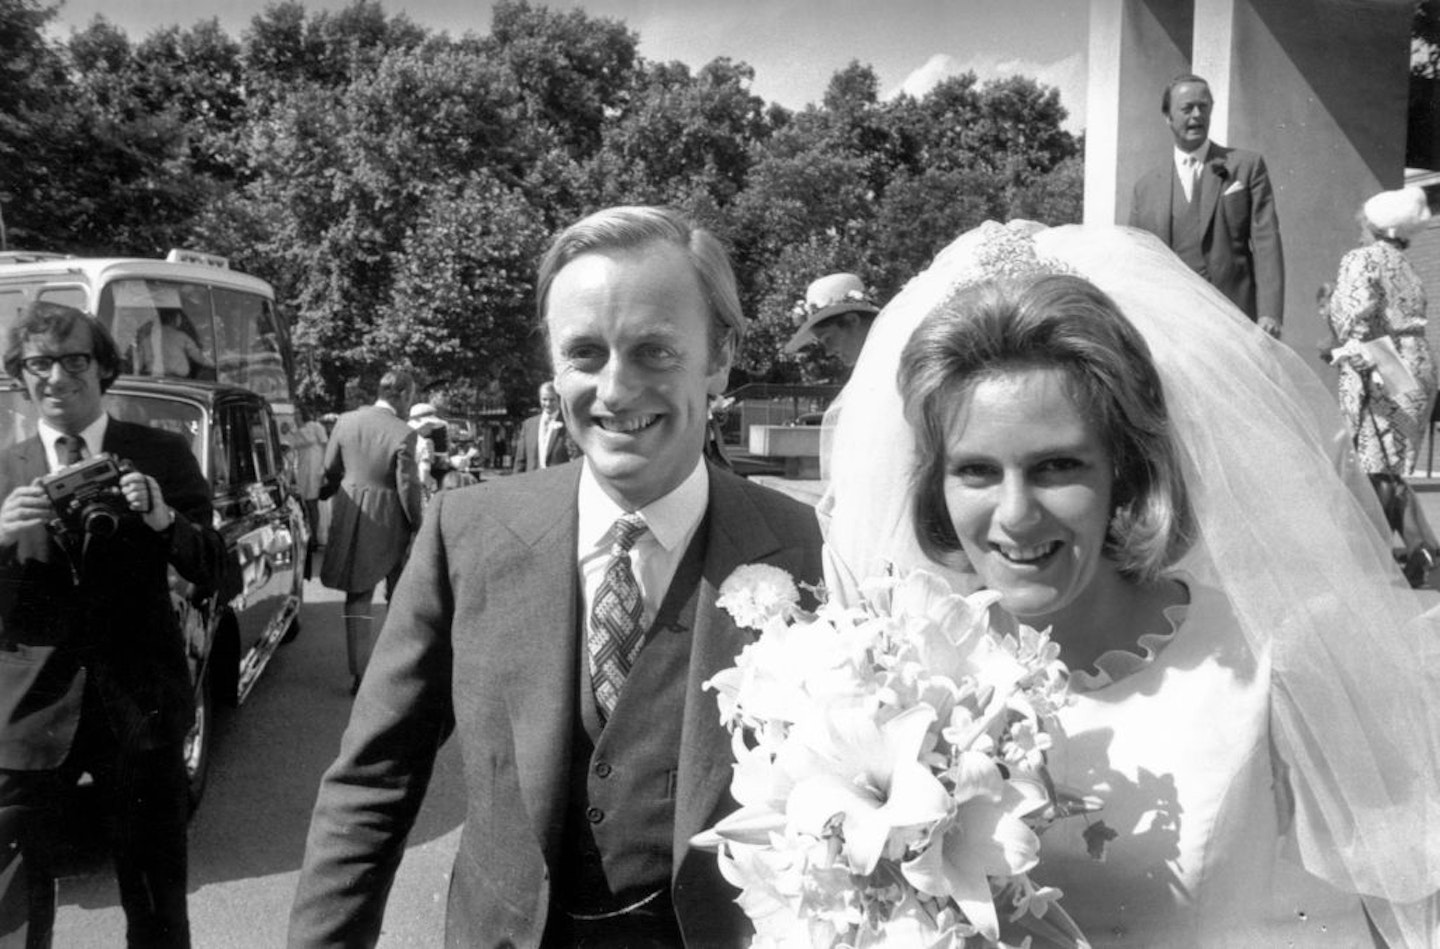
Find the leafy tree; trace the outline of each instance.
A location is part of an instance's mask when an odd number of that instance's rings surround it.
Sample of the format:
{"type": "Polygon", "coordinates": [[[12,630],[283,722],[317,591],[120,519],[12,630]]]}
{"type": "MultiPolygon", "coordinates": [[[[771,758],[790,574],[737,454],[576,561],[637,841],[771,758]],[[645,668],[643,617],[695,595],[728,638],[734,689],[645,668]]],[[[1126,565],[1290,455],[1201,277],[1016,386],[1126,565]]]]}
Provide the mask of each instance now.
{"type": "Polygon", "coordinates": [[[168,103],[157,112],[138,96],[135,54],[124,34],[99,16],[86,29],[75,33],[61,53],[70,70],[51,76],[59,82],[42,114],[33,118],[43,130],[23,158],[29,193],[21,203],[25,217],[34,222],[29,229],[47,248],[78,252],[153,253],[171,246],[212,191],[206,174],[191,163],[187,145],[190,136],[179,111],[168,103]]]}
{"type": "Polygon", "coordinates": [[[1412,22],[1411,61],[1407,123],[1406,166],[1434,168],[1440,167],[1440,0],[1416,0],[1412,22]]]}
{"type": "Polygon", "coordinates": [[[536,368],[533,263],[544,248],[547,233],[538,216],[519,193],[504,186],[495,175],[481,171],[461,181],[459,186],[438,185],[433,189],[396,262],[392,297],[365,338],[365,346],[375,364],[406,362],[435,385],[465,385],[482,388],[497,380],[521,392],[536,368]]]}
{"type": "Polygon", "coordinates": [[[888,189],[873,226],[870,262],[874,282],[887,300],[911,277],[925,268],[936,254],[957,236],[988,219],[1003,218],[1006,212],[1003,186],[992,173],[981,169],[934,168],[900,174],[888,189]]]}
{"type": "Polygon", "coordinates": [[[276,95],[300,82],[339,88],[373,70],[392,51],[413,49],[426,41],[430,34],[402,14],[387,18],[382,5],[374,0],[354,0],[340,11],[321,11],[308,19],[304,4],[296,0],[280,0],[252,19],[242,38],[244,62],[248,76],[276,95]]]}
{"type": "Polygon", "coordinates": [[[234,139],[244,118],[243,75],[239,44],[222,31],[214,17],[185,31],[173,26],[153,32],[135,48],[132,73],[133,95],[140,108],[151,114],[164,115],[174,119],[182,131],[184,145],[189,151],[189,165],[195,172],[220,179],[233,179],[238,171],[234,139]]]}
{"type": "Polygon", "coordinates": [[[602,203],[619,198],[663,204],[683,204],[704,192],[718,207],[729,203],[744,188],[751,162],[751,146],[768,135],[763,101],[748,90],[755,73],[750,66],[721,57],[706,65],[694,77],[682,62],[646,65],[624,111],[605,125],[603,143],[593,166],[602,203]]]}
{"type": "MultiPolygon", "coordinates": [[[[987,217],[1025,216],[1055,222],[1078,218],[1082,180],[1079,145],[1060,125],[1066,116],[1056,91],[1024,78],[980,84],[972,73],[947,80],[923,96],[881,101],[874,68],[856,61],[835,73],[820,103],[794,113],[752,94],[753,69],[722,57],[700,68],[642,60],[636,35],[621,22],[532,5],[528,0],[498,0],[488,36],[434,34],[368,0],[312,14],[297,0],[273,2],[234,42],[212,21],[156,31],[137,44],[102,17],[55,46],[41,32],[54,13],[39,0],[0,0],[0,195],[14,242],[76,251],[157,253],[178,242],[207,247],[273,282],[299,348],[302,398],[317,406],[341,407],[349,380],[368,379],[396,360],[412,364],[447,392],[494,393],[499,385],[526,400],[544,371],[532,325],[529,281],[544,237],[598,206],[665,202],[690,212],[732,245],[752,332],[739,371],[762,380],[834,380],[844,369],[812,351],[789,357],[779,351],[793,330],[789,311],[812,278],[838,270],[857,271],[887,299],[952,236],[987,217]]],[[[1424,33],[1435,0],[1424,0],[1416,36],[1424,33]]]]}
{"type": "Polygon", "coordinates": [[[1412,48],[1411,71],[1412,76],[1431,79],[1440,79],[1440,0],[1416,0],[1412,31],[1412,48]]]}
{"type": "Polygon", "coordinates": [[[0,245],[42,247],[50,233],[51,175],[56,154],[64,152],[68,122],[57,128],[50,120],[59,117],[67,83],[60,57],[44,36],[44,27],[54,16],[57,8],[31,0],[0,0],[0,245]]]}
{"type": "Polygon", "coordinates": [[[531,5],[525,0],[499,0],[493,9],[491,33],[482,49],[483,54],[495,57],[510,72],[523,97],[528,121],[549,130],[574,159],[588,156],[598,149],[606,113],[622,107],[636,67],[638,38],[619,21],[589,17],[581,9],[562,13],[531,5]]]}

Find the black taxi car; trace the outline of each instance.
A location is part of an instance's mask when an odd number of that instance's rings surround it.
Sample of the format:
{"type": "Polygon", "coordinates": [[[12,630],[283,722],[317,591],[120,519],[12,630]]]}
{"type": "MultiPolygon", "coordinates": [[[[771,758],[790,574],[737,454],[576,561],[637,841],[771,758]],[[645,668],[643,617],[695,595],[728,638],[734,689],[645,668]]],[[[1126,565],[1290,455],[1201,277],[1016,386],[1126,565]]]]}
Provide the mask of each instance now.
{"type": "MultiPolygon", "coordinates": [[[[148,425],[184,436],[211,486],[215,526],[224,539],[229,558],[219,588],[205,593],[170,569],[171,598],[185,641],[195,690],[196,722],[185,742],[192,806],[204,790],[217,703],[236,707],[244,701],[279,645],[297,633],[303,592],[303,562],[307,541],[304,516],[286,462],[276,420],[266,399],[251,390],[229,385],[171,379],[157,380],[121,375],[105,394],[105,406],[112,417],[148,425]]],[[[35,412],[22,387],[8,377],[0,386],[0,447],[34,434],[35,412]]]]}

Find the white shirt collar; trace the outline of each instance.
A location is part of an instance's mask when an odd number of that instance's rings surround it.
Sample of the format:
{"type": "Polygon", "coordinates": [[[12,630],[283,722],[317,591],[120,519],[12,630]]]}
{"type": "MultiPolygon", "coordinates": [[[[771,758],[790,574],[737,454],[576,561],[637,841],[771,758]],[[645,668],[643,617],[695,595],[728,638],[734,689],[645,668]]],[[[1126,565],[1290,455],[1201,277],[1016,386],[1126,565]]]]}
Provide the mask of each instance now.
{"type": "Polygon", "coordinates": [[[381,398],[374,403],[375,407],[387,410],[398,417],[398,413],[394,407],[387,401],[381,398]]]}
{"type": "MultiPolygon", "coordinates": [[[[97,419],[84,428],[79,434],[84,440],[86,457],[92,457],[103,450],[104,437],[108,428],[108,413],[102,411],[97,419]]],[[[45,449],[49,470],[53,472],[64,466],[64,462],[60,461],[55,441],[64,434],[43,418],[38,421],[37,433],[45,449]]]]}
{"type": "Polygon", "coordinates": [[[1177,170],[1183,170],[1189,158],[1193,157],[1203,164],[1208,156],[1211,143],[1208,137],[1199,147],[1192,151],[1188,152],[1181,150],[1178,146],[1174,147],[1174,160],[1177,170]]]}
{"type": "MultiPolygon", "coordinates": [[[[651,536],[664,550],[674,552],[681,543],[687,541],[704,514],[708,503],[709,485],[708,469],[701,457],[688,477],[672,491],[637,511],[650,530],[641,543],[651,536]]],[[[615,521],[627,513],[601,488],[587,458],[583,463],[578,490],[577,548],[582,554],[610,547],[609,532],[615,521]]]]}

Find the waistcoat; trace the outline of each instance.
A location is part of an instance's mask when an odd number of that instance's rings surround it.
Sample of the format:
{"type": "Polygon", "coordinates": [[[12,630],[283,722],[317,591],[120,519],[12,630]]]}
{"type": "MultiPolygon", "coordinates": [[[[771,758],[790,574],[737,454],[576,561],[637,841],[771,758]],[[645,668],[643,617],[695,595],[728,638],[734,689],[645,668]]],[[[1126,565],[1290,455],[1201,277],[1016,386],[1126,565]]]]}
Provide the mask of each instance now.
{"type": "Polygon", "coordinates": [[[1200,219],[1201,193],[1204,174],[1200,175],[1194,186],[1193,201],[1187,202],[1177,171],[1171,173],[1171,248],[1196,273],[1205,277],[1207,270],[1203,247],[1203,232],[1200,219]]]}
{"type": "Polygon", "coordinates": [[[602,726],[589,675],[589,659],[583,634],[575,637],[581,653],[577,686],[580,696],[575,717],[565,830],[552,896],[555,911],[606,912],[661,889],[667,902],[671,878],[676,789],[682,724],[694,624],[708,528],[707,514],[683,556],[609,720],[602,726]]]}

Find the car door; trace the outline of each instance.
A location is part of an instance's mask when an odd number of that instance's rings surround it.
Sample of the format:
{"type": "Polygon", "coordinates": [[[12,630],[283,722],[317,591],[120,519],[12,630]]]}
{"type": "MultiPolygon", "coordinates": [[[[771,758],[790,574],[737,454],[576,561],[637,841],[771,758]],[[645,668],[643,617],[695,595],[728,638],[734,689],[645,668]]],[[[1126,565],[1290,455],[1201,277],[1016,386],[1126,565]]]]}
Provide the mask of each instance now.
{"type": "Polygon", "coordinates": [[[241,701],[278,644],[294,614],[295,569],[295,539],[273,421],[261,400],[224,402],[218,413],[223,449],[218,459],[225,467],[224,508],[221,513],[222,531],[235,554],[240,573],[240,590],[229,603],[236,620],[241,664],[238,687],[241,701]]]}

